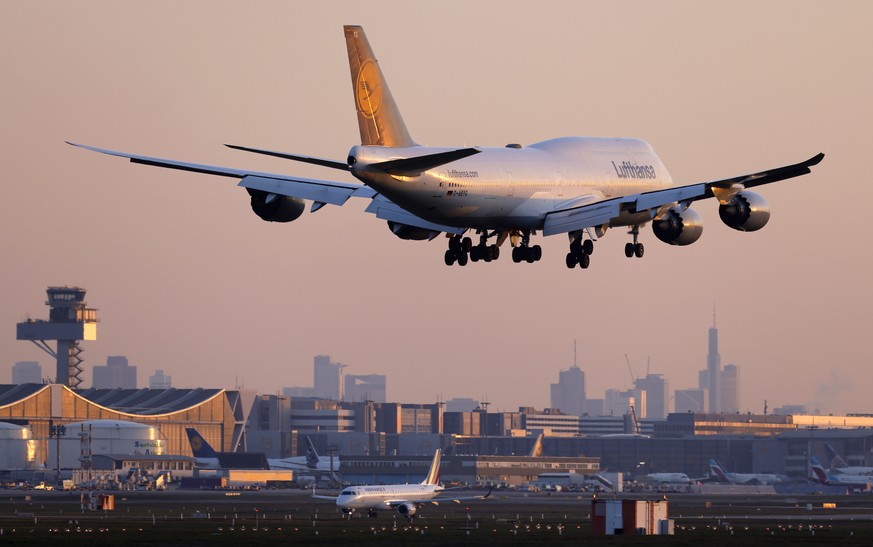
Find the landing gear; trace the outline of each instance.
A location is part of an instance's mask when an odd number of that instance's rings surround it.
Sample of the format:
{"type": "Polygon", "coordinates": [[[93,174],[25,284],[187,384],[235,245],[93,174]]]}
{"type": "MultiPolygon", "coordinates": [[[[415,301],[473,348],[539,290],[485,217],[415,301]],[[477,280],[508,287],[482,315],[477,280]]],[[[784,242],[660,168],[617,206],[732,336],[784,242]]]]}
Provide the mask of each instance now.
{"type": "Polygon", "coordinates": [[[532,263],[541,260],[542,256],[542,248],[538,245],[530,246],[530,231],[524,231],[521,236],[521,240],[516,247],[513,248],[512,253],[513,262],[518,263],[524,261],[528,263],[532,263]]]}
{"type": "Polygon", "coordinates": [[[572,269],[578,264],[580,268],[587,269],[590,264],[590,256],[593,252],[594,248],[593,240],[589,239],[582,241],[581,234],[578,239],[571,240],[570,251],[566,257],[566,264],[568,268],[572,269]]]}
{"type": "Polygon", "coordinates": [[[631,258],[635,256],[638,258],[642,258],[644,254],[644,245],[638,242],[639,229],[639,225],[633,225],[628,233],[633,236],[633,243],[627,243],[625,247],[625,257],[631,258]]]}
{"type": "Polygon", "coordinates": [[[371,509],[369,510],[368,511],[368,517],[371,518],[375,518],[378,516],[376,511],[371,509]]]}
{"type": "Polygon", "coordinates": [[[476,262],[480,261],[489,262],[499,259],[500,251],[499,244],[503,241],[498,237],[498,243],[494,244],[488,245],[487,241],[489,237],[494,236],[497,232],[488,233],[487,231],[482,231],[480,237],[480,243],[474,246],[470,237],[452,236],[449,239],[448,249],[445,253],[444,259],[447,266],[453,266],[456,262],[460,266],[466,266],[469,260],[476,262]]]}
{"type": "Polygon", "coordinates": [[[448,249],[445,254],[444,258],[446,266],[452,266],[456,261],[459,266],[465,266],[468,262],[469,254],[471,250],[472,243],[469,237],[462,238],[459,236],[452,236],[449,240],[448,249]]]}

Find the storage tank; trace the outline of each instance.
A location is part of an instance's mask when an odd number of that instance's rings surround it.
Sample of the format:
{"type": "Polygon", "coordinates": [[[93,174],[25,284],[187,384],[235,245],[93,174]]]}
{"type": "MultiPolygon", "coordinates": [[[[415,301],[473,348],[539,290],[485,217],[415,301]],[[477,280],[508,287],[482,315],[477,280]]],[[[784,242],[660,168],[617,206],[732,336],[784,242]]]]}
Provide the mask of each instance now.
{"type": "Polygon", "coordinates": [[[0,422],[0,469],[26,469],[34,467],[38,461],[37,456],[37,444],[29,427],[4,422],[0,422]]]}
{"type": "Polygon", "coordinates": [[[49,457],[46,464],[50,468],[56,468],[57,448],[60,443],[60,467],[64,469],[79,468],[82,455],[90,450],[91,455],[165,455],[166,440],[157,427],[130,421],[112,420],[90,420],[90,421],[67,424],[58,441],[52,439],[49,443],[49,457]]]}

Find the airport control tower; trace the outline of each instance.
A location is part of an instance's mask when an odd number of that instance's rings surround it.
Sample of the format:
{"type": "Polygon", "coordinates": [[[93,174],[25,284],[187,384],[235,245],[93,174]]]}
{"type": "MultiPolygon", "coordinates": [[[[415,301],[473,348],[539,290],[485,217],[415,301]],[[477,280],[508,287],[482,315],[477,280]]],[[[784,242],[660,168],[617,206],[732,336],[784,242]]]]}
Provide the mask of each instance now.
{"type": "Polygon", "coordinates": [[[46,305],[50,306],[50,316],[48,320],[29,320],[17,324],[17,339],[31,341],[41,349],[56,359],[57,364],[56,383],[76,388],[82,383],[81,375],[83,371],[80,365],[83,361],[79,356],[82,351],[78,343],[83,340],[96,340],[97,310],[89,308],[84,300],[86,290],[78,287],[48,287],[46,305]],[[57,351],[49,346],[48,341],[57,341],[57,351]]]}

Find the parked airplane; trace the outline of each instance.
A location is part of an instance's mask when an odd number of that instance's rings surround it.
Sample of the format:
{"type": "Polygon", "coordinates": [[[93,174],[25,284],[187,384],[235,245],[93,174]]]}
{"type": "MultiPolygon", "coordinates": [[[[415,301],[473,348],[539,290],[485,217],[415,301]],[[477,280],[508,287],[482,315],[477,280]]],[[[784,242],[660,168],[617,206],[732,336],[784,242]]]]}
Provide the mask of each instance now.
{"type": "Polygon", "coordinates": [[[774,474],[746,473],[732,473],[725,471],[719,463],[715,459],[710,459],[709,462],[711,476],[718,482],[725,482],[733,484],[757,484],[768,485],[782,482],[786,480],[786,476],[774,474]]]}
{"type": "Polygon", "coordinates": [[[543,254],[540,245],[531,245],[532,235],[568,234],[567,267],[588,268],[595,241],[611,227],[627,227],[633,240],[625,245],[626,257],[643,257],[644,247],[639,238],[640,229],[650,222],[656,238],[671,245],[688,245],[700,239],[703,227],[699,214],[689,206],[698,199],[717,198],[720,218],[727,226],[740,231],[757,231],[769,221],[770,207],[762,196],[748,189],[809,173],[824,157],[822,153],[800,163],[720,180],[677,186],[649,143],[633,138],[564,137],[528,145],[510,144],[502,148],[468,147],[437,148],[418,145],[411,137],[361,26],[344,26],[361,143],[352,147],[345,162],[234,145],[230,148],[346,171],[364,185],[212,166],[137,155],[70,143],[94,151],[126,158],[135,163],[241,179],[238,185],[247,189],[253,211],[266,222],[289,222],[301,217],[308,199],[313,213],[327,204],[342,206],[351,196],[370,200],[366,211],[385,221],[393,234],[404,240],[431,240],[444,231],[449,240],[444,259],[447,265],[496,260],[505,241],[510,240],[513,262],[537,262],[543,254]],[[461,235],[473,230],[479,241],[461,235]]]}
{"type": "Polygon", "coordinates": [[[651,473],[646,476],[646,480],[651,482],[673,484],[692,484],[692,479],[685,473],[651,473]]]}
{"type": "MultiPolygon", "coordinates": [[[[873,475],[873,468],[869,466],[849,466],[830,444],[826,443],[825,448],[827,454],[830,459],[830,470],[836,474],[859,475],[873,475]]],[[[873,481],[873,476],[869,477],[873,481]]]]}
{"type": "Polygon", "coordinates": [[[823,484],[832,485],[839,485],[863,487],[864,489],[869,490],[873,484],[873,476],[867,475],[854,475],[838,473],[827,473],[821,464],[815,457],[810,457],[810,464],[813,481],[823,484]]]}
{"type": "Polygon", "coordinates": [[[371,485],[351,486],[342,490],[337,497],[332,496],[316,495],[313,488],[312,498],[336,501],[337,506],[344,512],[350,514],[358,510],[367,510],[370,516],[375,516],[378,510],[385,509],[392,509],[411,520],[421,505],[429,503],[436,505],[441,501],[448,501],[457,502],[469,500],[481,500],[490,496],[491,490],[484,495],[469,497],[437,497],[445,490],[439,483],[441,451],[437,449],[427,476],[420,484],[371,485]]]}
{"type": "MultiPolygon", "coordinates": [[[[293,470],[301,472],[331,474],[330,461],[320,458],[311,441],[307,435],[304,439],[307,445],[307,452],[305,456],[291,457],[278,459],[266,458],[265,460],[269,469],[280,470],[293,470]]],[[[199,466],[211,468],[226,467],[222,462],[222,458],[226,459],[230,456],[238,457],[241,453],[219,453],[193,428],[185,428],[188,436],[190,445],[196,462],[199,466]]],[[[333,471],[335,475],[339,467],[339,459],[335,458],[333,471]]]]}

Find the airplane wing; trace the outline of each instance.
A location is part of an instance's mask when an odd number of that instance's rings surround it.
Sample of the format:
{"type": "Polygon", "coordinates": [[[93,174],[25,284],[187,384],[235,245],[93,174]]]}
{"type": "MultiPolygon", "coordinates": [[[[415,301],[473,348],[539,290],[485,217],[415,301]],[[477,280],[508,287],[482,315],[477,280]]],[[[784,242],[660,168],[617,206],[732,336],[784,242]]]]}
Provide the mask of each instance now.
{"type": "Polygon", "coordinates": [[[653,216],[663,207],[676,203],[688,203],[698,200],[715,197],[721,200],[728,200],[743,189],[762,185],[810,173],[810,168],[820,162],[824,157],[823,152],[803,162],[756,173],[715,181],[705,182],[602,200],[590,197],[579,199],[577,203],[568,203],[547,214],[544,223],[543,234],[547,236],[590,228],[606,224],[618,217],[622,211],[638,212],[647,210],[651,211],[653,216]]]}
{"type": "Polygon", "coordinates": [[[407,504],[421,505],[428,504],[439,505],[440,502],[448,502],[459,503],[463,501],[483,500],[489,497],[493,490],[493,485],[486,494],[482,495],[463,497],[438,497],[422,499],[386,500],[385,504],[393,508],[400,505],[407,504]]]}
{"type": "MultiPolygon", "coordinates": [[[[129,159],[133,163],[240,179],[238,185],[248,189],[313,201],[311,212],[315,212],[326,204],[341,206],[351,197],[371,198],[372,202],[366,211],[375,214],[378,218],[438,232],[463,233],[463,229],[431,223],[412,214],[398,206],[366,185],[283,175],[201,164],[144,156],[95,147],[66,141],[70,145],[100,153],[129,159]]],[[[330,160],[318,160],[322,164],[330,160]]]]}

